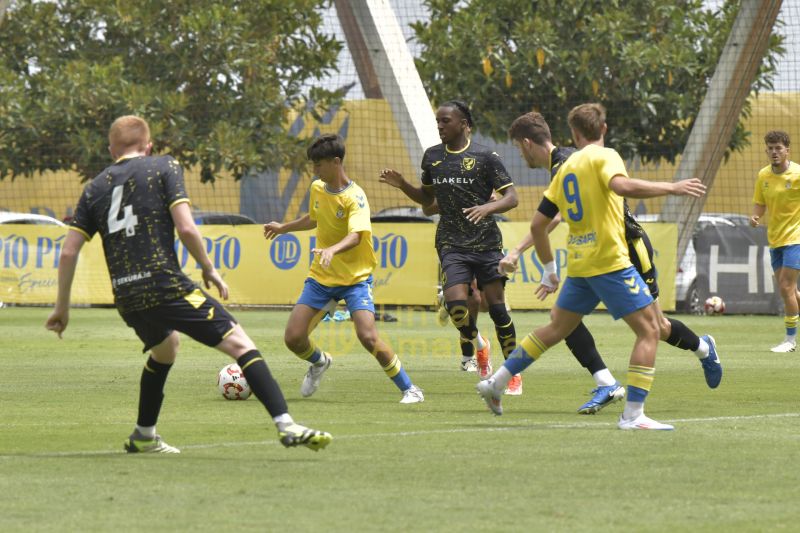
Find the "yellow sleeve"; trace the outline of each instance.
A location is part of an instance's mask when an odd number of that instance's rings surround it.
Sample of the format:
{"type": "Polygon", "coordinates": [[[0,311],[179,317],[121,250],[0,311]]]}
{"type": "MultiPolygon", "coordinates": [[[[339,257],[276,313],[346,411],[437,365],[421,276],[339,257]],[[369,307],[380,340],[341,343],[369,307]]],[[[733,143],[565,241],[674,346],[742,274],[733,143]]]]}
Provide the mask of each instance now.
{"type": "Polygon", "coordinates": [[[371,232],[370,208],[366,196],[363,192],[349,198],[348,221],[348,233],[364,232],[371,232]]]}
{"type": "Polygon", "coordinates": [[[628,177],[628,175],[624,162],[619,154],[614,150],[608,149],[599,162],[598,174],[607,189],[609,186],[609,182],[616,176],[623,176],[628,177]]]}
{"type": "Polygon", "coordinates": [[[767,205],[763,195],[763,190],[762,181],[760,173],[756,180],[753,198],[753,203],[761,205],[767,205]]]}

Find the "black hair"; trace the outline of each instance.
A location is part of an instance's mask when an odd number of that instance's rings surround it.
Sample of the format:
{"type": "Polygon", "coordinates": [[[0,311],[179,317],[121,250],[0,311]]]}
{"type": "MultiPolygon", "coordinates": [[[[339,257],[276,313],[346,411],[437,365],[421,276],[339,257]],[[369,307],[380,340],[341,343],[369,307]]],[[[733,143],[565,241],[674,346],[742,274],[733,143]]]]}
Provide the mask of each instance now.
{"type": "Polygon", "coordinates": [[[307,157],[310,161],[315,162],[327,159],[332,159],[336,157],[343,161],[345,154],[345,147],[344,140],[337,134],[323,134],[313,141],[307,150],[307,157]]]}
{"type": "Polygon", "coordinates": [[[474,121],[469,106],[464,102],[460,100],[450,100],[440,105],[440,107],[449,107],[457,109],[462,115],[467,122],[467,124],[470,128],[474,128],[474,121]]]}

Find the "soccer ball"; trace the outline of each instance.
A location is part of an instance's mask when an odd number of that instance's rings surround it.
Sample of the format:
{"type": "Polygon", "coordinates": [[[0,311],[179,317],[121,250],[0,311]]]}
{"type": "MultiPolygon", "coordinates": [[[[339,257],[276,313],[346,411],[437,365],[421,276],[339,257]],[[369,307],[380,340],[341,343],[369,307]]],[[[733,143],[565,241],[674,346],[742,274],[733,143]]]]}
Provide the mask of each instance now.
{"type": "Polygon", "coordinates": [[[705,301],[704,306],[705,313],[708,315],[719,315],[724,313],[726,308],[725,303],[719,296],[711,296],[705,301]]]}
{"type": "Polygon", "coordinates": [[[226,400],[246,400],[251,394],[251,390],[243,373],[239,366],[234,363],[222,368],[219,372],[217,382],[219,391],[226,400]]]}

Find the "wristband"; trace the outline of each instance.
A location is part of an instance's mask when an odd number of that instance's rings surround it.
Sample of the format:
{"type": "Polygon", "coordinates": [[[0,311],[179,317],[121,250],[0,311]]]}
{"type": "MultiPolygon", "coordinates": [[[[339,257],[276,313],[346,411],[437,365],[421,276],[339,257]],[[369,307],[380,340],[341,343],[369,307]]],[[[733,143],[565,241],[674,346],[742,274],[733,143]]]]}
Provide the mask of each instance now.
{"type": "Polygon", "coordinates": [[[555,274],[557,277],[557,270],[556,265],[554,260],[545,264],[543,268],[542,277],[542,284],[546,286],[551,288],[556,286],[550,280],[550,274],[555,274]]]}

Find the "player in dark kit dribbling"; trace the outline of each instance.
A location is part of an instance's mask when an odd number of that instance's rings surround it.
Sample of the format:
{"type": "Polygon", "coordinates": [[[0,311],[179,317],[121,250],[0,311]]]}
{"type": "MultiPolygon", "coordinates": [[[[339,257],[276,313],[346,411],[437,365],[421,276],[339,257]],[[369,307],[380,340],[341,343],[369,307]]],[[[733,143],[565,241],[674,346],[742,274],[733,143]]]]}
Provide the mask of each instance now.
{"type": "Polygon", "coordinates": [[[71,289],[80,251],[85,242],[100,232],[117,309],[122,317],[144,343],[144,351],[151,351],[141,376],[137,424],[124,449],[132,453],[179,453],[178,449],[165,443],[156,432],[156,424],[163,400],[164,384],[178,353],[179,331],[208,346],[215,347],[235,359],[241,368],[254,394],[268,410],[278,429],[280,441],[287,447],[302,445],[316,451],[330,444],[332,435],[296,424],[290,416],[281,390],[252,340],[221,304],[200,288],[182,272],[174,248],[175,230],[187,250],[202,267],[202,278],[207,289],[214,284],[223,299],[228,299],[228,287],[209,259],[201,236],[191,215],[189,199],[185,191],[182,167],[170,156],[151,156],[150,132],[146,121],[136,116],[123,116],[114,121],[109,132],[109,151],[115,161],[88,184],[79,201],[60,256],[58,296],[55,307],[44,326],[60,335],[68,326],[71,289]]]}

